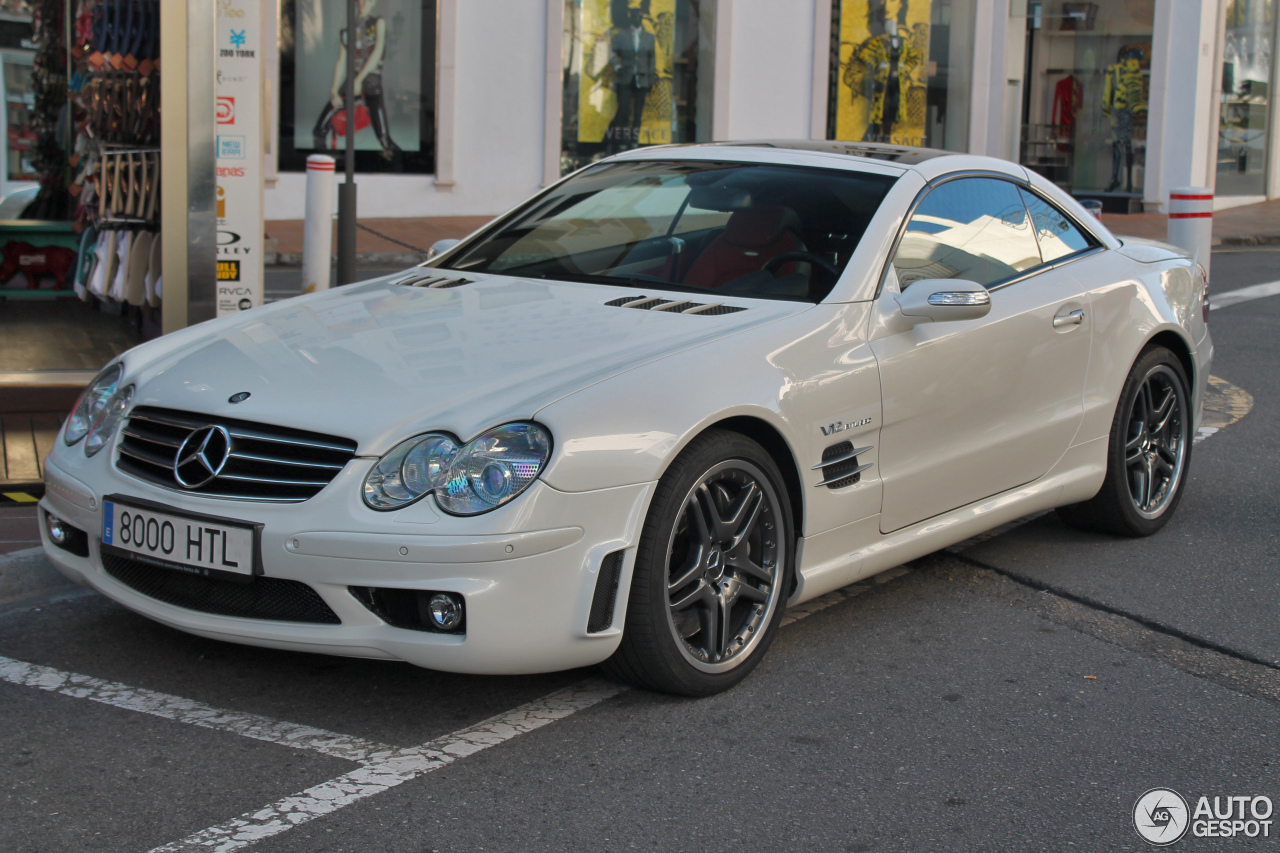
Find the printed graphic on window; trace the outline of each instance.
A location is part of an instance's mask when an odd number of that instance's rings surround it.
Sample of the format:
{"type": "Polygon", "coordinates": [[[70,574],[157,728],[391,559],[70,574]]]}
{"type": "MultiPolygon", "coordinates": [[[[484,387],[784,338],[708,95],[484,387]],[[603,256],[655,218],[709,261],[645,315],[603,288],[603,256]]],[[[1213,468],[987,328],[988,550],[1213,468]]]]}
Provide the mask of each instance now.
{"type": "Polygon", "coordinates": [[[926,133],[926,107],[929,71],[931,0],[844,0],[839,11],[839,63],[836,83],[835,138],[852,141],[879,142],[913,146],[924,146],[926,133]]]}

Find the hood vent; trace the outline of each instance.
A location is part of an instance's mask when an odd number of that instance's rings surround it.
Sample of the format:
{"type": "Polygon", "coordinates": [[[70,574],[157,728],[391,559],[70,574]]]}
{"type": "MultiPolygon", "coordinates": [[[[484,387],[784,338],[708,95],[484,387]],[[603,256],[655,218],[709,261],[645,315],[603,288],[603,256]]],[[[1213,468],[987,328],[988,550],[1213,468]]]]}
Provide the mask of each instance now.
{"type": "Polygon", "coordinates": [[[471,279],[460,277],[445,276],[437,274],[419,274],[407,277],[396,282],[398,285],[436,289],[442,289],[456,287],[471,283],[471,279]]]}
{"type": "Polygon", "coordinates": [[[603,303],[611,307],[622,307],[642,310],[689,314],[713,315],[734,313],[746,310],[742,307],[726,305],[722,303],[698,303],[687,300],[671,300],[642,295],[622,297],[603,303]]]}

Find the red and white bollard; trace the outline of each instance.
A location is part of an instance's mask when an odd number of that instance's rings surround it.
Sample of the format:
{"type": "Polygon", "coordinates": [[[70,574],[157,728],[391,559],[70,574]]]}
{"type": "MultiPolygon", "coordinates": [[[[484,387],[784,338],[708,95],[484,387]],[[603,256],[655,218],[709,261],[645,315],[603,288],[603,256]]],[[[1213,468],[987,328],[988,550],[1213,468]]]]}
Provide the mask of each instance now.
{"type": "Polygon", "coordinates": [[[302,269],[302,294],[330,288],[331,275],[334,203],[334,179],[335,161],[333,157],[321,154],[311,154],[307,159],[306,207],[302,269]]]}
{"type": "Polygon", "coordinates": [[[1204,268],[1207,276],[1209,271],[1212,244],[1213,190],[1205,187],[1186,187],[1172,190],[1170,194],[1168,221],[1167,242],[1191,253],[1204,268]]]}

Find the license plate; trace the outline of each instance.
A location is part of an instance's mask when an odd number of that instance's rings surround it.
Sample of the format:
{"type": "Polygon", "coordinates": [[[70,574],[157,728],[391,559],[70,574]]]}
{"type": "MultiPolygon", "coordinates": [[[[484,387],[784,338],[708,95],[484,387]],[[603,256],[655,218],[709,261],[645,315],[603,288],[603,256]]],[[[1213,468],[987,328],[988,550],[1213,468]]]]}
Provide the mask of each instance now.
{"type": "Polygon", "coordinates": [[[174,513],[119,500],[113,496],[104,500],[102,545],[142,557],[147,562],[200,573],[221,572],[247,576],[254,575],[257,537],[261,525],[201,515],[174,513]]]}

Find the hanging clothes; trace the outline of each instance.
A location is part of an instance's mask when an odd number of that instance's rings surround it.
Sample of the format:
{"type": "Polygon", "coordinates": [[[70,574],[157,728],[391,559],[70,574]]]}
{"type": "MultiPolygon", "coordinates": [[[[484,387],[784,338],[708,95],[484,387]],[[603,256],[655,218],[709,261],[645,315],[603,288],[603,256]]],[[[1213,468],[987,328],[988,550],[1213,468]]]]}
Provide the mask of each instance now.
{"type": "Polygon", "coordinates": [[[1083,105],[1083,89],[1078,79],[1073,75],[1067,75],[1055,85],[1051,122],[1062,135],[1071,136],[1074,129],[1077,114],[1083,105]]]}

